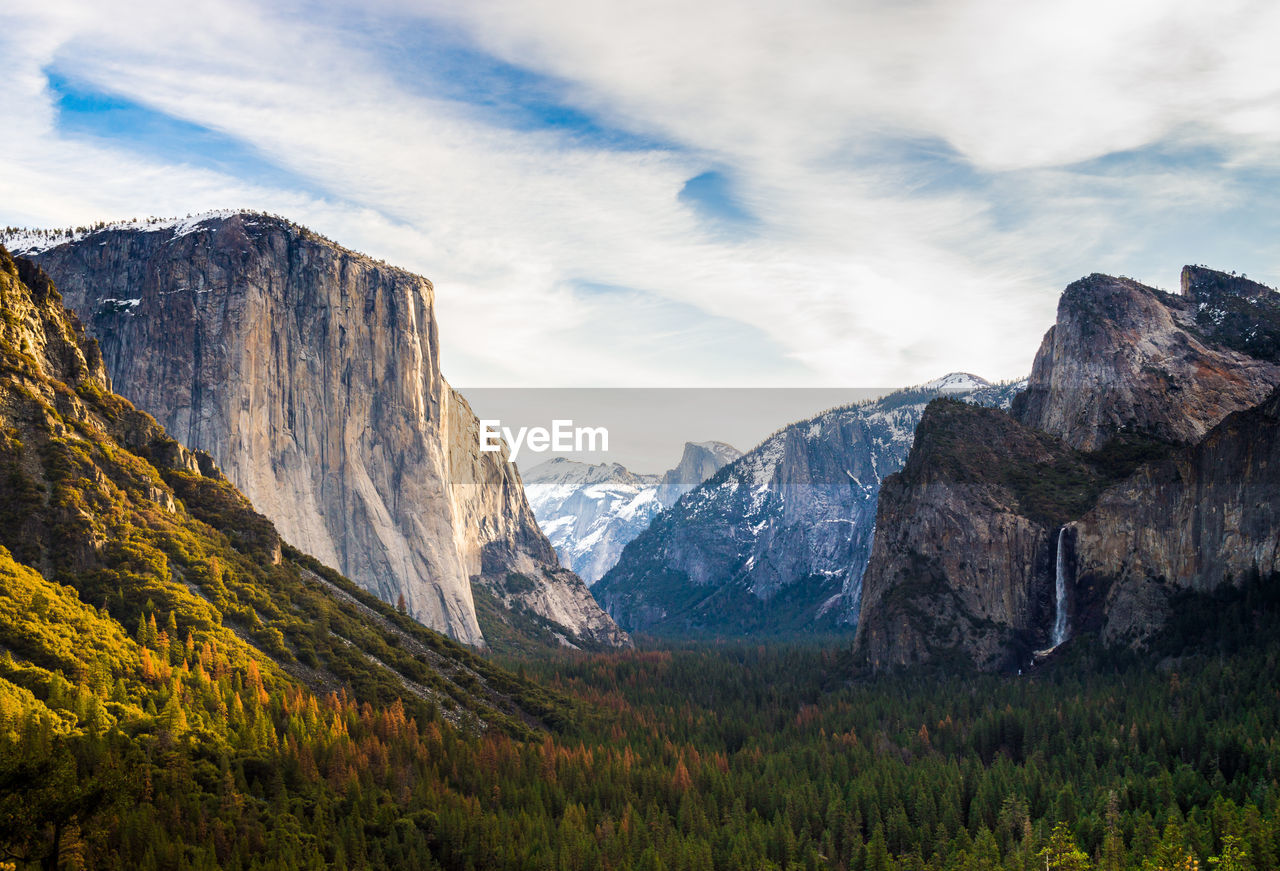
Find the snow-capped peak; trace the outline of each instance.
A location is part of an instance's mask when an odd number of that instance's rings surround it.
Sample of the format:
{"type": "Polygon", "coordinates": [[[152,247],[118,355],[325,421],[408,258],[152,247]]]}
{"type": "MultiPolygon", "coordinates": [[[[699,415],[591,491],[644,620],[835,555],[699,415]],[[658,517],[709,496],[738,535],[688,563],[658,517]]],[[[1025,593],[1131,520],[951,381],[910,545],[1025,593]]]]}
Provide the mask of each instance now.
{"type": "Polygon", "coordinates": [[[990,387],[991,383],[978,376],[963,372],[953,372],[921,385],[921,389],[951,392],[958,392],[974,390],[990,387]]]}

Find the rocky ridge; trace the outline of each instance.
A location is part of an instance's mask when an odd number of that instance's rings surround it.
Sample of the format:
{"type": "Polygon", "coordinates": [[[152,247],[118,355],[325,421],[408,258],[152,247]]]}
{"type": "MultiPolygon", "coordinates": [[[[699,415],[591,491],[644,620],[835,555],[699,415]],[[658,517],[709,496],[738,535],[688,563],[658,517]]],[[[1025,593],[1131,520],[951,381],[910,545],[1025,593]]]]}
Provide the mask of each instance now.
{"type": "Polygon", "coordinates": [[[1128,279],[1095,274],[1069,285],[1060,297],[1056,324],[1047,332],[1034,362],[1026,393],[1018,399],[1014,413],[1027,424],[1060,437],[1075,448],[1099,449],[1119,431],[1140,431],[1165,441],[1191,444],[1229,413],[1260,403],[1280,379],[1280,301],[1272,290],[1243,278],[1188,265],[1182,272],[1182,295],[1175,296],[1128,279]]]}

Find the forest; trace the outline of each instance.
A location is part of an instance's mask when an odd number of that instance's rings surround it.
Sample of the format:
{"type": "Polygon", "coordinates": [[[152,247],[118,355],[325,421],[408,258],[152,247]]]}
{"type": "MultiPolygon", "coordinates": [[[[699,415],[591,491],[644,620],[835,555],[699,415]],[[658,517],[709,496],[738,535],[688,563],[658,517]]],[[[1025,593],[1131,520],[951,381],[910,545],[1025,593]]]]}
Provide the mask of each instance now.
{"type": "MultiPolygon", "coordinates": [[[[1036,673],[999,676],[859,675],[839,639],[802,645],[711,644],[512,659],[502,664],[550,688],[576,713],[539,737],[450,725],[439,716],[413,717],[398,703],[376,708],[346,695],[270,690],[255,662],[234,663],[215,645],[180,638],[166,615],[149,614],[129,633],[103,631],[102,645],[134,659],[141,679],[133,686],[93,669],[41,671],[3,654],[0,675],[32,690],[0,696],[3,850],[16,867],[107,868],[796,869],[1264,869],[1277,867],[1280,845],[1278,611],[1270,585],[1256,582],[1239,592],[1183,602],[1185,617],[1148,656],[1099,656],[1086,636],[1036,673]]],[[[37,582],[5,556],[6,582],[37,582]]],[[[43,609],[75,609],[71,595],[46,595],[43,609]]]]}

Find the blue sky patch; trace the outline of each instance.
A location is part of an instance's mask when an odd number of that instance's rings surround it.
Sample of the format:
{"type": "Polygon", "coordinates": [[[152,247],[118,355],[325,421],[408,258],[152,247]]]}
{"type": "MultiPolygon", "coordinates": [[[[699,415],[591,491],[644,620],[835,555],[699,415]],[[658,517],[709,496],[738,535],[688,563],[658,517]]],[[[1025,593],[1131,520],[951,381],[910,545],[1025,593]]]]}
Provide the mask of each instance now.
{"type": "Polygon", "coordinates": [[[758,219],[744,207],[734,190],[734,186],[729,176],[719,170],[711,170],[693,177],[686,181],[678,195],[679,201],[693,209],[704,220],[722,229],[742,230],[755,224],[758,219]]]}
{"type": "Polygon", "coordinates": [[[71,78],[54,69],[46,71],[49,89],[53,93],[59,132],[66,136],[96,138],[170,164],[183,164],[217,171],[248,182],[294,189],[320,196],[326,194],[315,183],[269,161],[253,146],[226,134],[165,113],[119,95],[106,92],[71,78]]]}
{"type": "Polygon", "coordinates": [[[562,135],[576,145],[624,151],[648,150],[681,151],[678,143],[619,126],[573,102],[571,85],[557,78],[514,65],[478,48],[458,29],[414,18],[375,23],[369,15],[351,11],[342,22],[343,28],[365,42],[385,73],[408,91],[430,98],[452,101],[466,107],[468,114],[487,124],[516,131],[551,131],[562,135]]]}

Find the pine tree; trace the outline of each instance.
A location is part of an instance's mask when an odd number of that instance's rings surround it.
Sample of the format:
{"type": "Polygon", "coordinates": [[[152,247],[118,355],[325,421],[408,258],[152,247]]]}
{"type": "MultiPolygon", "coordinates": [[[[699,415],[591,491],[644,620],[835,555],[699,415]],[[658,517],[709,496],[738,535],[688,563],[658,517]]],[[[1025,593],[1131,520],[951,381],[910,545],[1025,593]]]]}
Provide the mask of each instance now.
{"type": "Polygon", "coordinates": [[[1049,843],[1037,854],[1043,860],[1046,871],[1089,871],[1091,865],[1086,854],[1077,847],[1069,827],[1062,821],[1055,825],[1050,837],[1049,843]]]}

